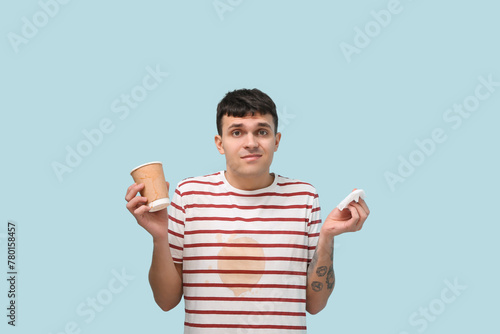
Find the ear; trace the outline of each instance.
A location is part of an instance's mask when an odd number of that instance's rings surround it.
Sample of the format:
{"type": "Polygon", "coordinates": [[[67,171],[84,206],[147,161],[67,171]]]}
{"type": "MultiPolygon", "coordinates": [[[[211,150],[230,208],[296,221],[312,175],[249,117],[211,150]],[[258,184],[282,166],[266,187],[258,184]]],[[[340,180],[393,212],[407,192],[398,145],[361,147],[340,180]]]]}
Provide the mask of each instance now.
{"type": "Polygon", "coordinates": [[[275,147],[274,151],[275,153],[278,149],[281,138],[281,134],[282,133],[278,132],[275,137],[275,147]]]}
{"type": "Polygon", "coordinates": [[[216,135],[215,138],[215,144],[220,154],[224,155],[225,154],[222,142],[222,137],[220,135],[216,135]]]}

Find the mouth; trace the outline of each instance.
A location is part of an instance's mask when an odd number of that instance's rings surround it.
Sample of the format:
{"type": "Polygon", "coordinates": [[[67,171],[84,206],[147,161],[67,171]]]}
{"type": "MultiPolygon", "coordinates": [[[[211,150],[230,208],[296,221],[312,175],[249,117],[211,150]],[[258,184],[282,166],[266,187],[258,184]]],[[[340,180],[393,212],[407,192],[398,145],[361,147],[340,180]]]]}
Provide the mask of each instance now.
{"type": "Polygon", "coordinates": [[[240,158],[246,161],[253,161],[257,160],[262,157],[262,155],[256,154],[250,154],[252,155],[247,155],[240,158]]]}

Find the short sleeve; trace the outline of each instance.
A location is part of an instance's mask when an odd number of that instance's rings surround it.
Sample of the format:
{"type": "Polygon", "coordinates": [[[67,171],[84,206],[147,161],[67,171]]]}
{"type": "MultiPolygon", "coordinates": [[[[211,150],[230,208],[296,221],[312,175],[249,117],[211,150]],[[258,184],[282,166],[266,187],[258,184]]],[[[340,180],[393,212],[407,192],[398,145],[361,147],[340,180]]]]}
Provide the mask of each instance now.
{"type": "Polygon", "coordinates": [[[182,194],[179,189],[178,185],[171,200],[171,204],[169,209],[168,234],[168,238],[171,252],[174,263],[182,264],[183,260],[184,233],[185,221],[185,210],[182,201],[182,194]]]}
{"type": "Polygon", "coordinates": [[[319,202],[319,196],[315,191],[311,213],[309,218],[308,227],[308,247],[309,251],[308,256],[308,260],[311,261],[315,251],[318,243],[321,225],[322,221],[321,216],[321,210],[319,202]]]}

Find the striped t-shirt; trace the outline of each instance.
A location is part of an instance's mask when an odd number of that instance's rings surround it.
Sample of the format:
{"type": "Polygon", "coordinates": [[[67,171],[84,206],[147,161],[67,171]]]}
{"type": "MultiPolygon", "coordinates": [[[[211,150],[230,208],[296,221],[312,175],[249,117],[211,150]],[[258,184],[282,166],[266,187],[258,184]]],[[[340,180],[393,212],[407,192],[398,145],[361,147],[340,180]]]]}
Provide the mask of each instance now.
{"type": "Polygon", "coordinates": [[[183,263],[183,289],[185,304],[185,334],[217,334],[226,333],[244,334],[292,333],[297,334],[306,333],[306,299],[307,267],[312,258],[318,241],[321,222],[318,194],[312,185],[276,175],[272,186],[254,191],[245,191],[234,188],[227,181],[223,171],[207,176],[185,179],[179,183],[172,198],[169,216],[169,242],[174,263],[183,263]]]}

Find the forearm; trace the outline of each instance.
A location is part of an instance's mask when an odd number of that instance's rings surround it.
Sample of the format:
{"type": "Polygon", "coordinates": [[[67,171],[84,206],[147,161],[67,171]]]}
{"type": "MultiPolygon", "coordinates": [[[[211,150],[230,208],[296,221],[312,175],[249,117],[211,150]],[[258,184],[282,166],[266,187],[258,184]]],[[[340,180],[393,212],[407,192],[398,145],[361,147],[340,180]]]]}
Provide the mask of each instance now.
{"type": "Polygon", "coordinates": [[[335,277],[333,267],[333,249],[334,243],[333,236],[328,236],[322,231],[319,238],[317,247],[311,263],[309,264],[307,276],[307,286],[306,309],[310,314],[315,314],[321,311],[326,305],[335,285],[335,277]]]}
{"type": "Polygon", "coordinates": [[[154,240],[154,246],[151,267],[149,273],[149,280],[155,300],[162,310],[167,311],[175,307],[180,301],[182,297],[182,279],[179,265],[175,266],[170,252],[170,248],[168,243],[168,239],[162,239],[160,240],[154,240]]]}

